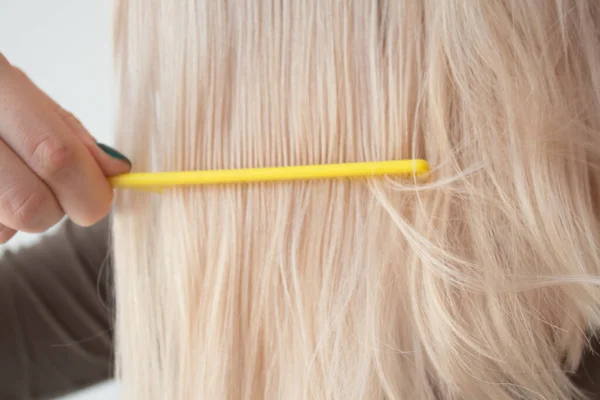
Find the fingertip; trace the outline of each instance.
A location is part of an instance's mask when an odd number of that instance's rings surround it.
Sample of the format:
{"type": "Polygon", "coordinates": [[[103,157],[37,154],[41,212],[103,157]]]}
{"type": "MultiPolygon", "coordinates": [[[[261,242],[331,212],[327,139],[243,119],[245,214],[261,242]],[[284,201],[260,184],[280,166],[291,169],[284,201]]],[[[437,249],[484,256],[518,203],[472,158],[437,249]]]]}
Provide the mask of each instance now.
{"type": "Polygon", "coordinates": [[[101,191],[97,191],[98,195],[94,200],[94,205],[90,204],[86,207],[78,208],[86,211],[71,214],[67,214],[72,221],[76,224],[83,227],[88,227],[94,225],[108,215],[112,207],[112,203],[114,198],[114,194],[112,188],[107,180],[102,186],[104,186],[101,191]]]}
{"type": "Polygon", "coordinates": [[[97,142],[96,144],[105,155],[111,160],[114,167],[114,171],[117,173],[123,173],[127,172],[131,169],[132,165],[131,161],[124,155],[120,152],[113,148],[102,143],[97,142]]]}
{"type": "Polygon", "coordinates": [[[113,149],[100,143],[85,141],[85,145],[88,150],[106,177],[109,177],[129,172],[131,169],[132,165],[128,158],[117,152],[113,149]],[[115,154],[119,154],[119,156],[113,155],[115,154]]]}

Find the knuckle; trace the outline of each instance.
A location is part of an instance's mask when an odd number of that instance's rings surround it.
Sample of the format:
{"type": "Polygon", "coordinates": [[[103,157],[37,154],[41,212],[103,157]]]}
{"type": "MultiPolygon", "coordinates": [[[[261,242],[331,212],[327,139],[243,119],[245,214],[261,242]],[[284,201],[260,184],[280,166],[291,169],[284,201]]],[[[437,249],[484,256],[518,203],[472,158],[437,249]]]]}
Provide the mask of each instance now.
{"type": "Polygon", "coordinates": [[[47,137],[34,145],[34,149],[32,153],[32,164],[35,171],[44,179],[52,179],[66,172],[73,167],[75,158],[73,150],[65,143],[59,139],[52,137],[47,137]]]}
{"type": "Polygon", "coordinates": [[[18,226],[29,227],[34,223],[36,218],[43,213],[43,209],[47,201],[41,194],[34,192],[19,199],[19,198],[13,200],[13,219],[18,226]]]}
{"type": "Polygon", "coordinates": [[[59,106],[59,112],[62,116],[64,120],[68,122],[69,126],[77,127],[78,128],[82,125],[81,123],[75,115],[59,106]]]}
{"type": "Polygon", "coordinates": [[[76,132],[81,132],[86,130],[83,124],[75,115],[61,107],[60,105],[56,104],[56,111],[71,129],[72,129],[76,132]]]}

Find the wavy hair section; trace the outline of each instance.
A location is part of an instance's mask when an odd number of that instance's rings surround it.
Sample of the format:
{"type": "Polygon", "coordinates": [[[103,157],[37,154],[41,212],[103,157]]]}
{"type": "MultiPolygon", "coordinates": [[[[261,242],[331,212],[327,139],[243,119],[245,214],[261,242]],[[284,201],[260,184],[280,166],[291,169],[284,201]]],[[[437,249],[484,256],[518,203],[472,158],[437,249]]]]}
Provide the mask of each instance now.
{"type": "Polygon", "coordinates": [[[424,184],[393,179],[340,180],[182,188],[158,194],[119,191],[113,221],[116,274],[118,371],[126,399],[317,399],[456,400],[463,399],[526,400],[583,398],[570,379],[600,322],[600,269],[598,205],[600,134],[600,3],[590,0],[523,1],[507,0],[440,1],[436,0],[220,0],[161,1],[118,0],[115,11],[115,47],[120,90],[117,130],[119,147],[130,156],[137,171],[173,171],[426,158],[434,168],[432,182],[424,184]]]}

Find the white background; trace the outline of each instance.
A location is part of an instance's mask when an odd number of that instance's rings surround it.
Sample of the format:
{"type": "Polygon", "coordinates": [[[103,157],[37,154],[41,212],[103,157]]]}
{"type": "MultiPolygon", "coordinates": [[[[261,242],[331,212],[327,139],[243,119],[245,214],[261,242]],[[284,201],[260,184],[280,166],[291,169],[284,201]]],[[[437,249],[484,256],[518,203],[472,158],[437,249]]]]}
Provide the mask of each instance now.
{"type": "MultiPolygon", "coordinates": [[[[111,0],[0,0],[0,50],[9,60],[27,73],[34,82],[66,109],[74,113],[100,142],[112,144],[113,104],[113,92],[111,46],[111,0]]],[[[108,383],[84,392],[66,397],[62,400],[113,400],[119,398],[115,384],[108,383]]],[[[19,234],[11,246],[38,239],[33,235],[19,234]]]]}

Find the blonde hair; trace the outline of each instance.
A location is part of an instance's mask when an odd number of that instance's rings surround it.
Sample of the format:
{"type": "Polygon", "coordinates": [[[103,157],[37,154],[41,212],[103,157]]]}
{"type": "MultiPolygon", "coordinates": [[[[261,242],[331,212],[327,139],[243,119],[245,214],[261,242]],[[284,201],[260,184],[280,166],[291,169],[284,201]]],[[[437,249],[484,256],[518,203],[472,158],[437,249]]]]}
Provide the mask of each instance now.
{"type": "Polygon", "coordinates": [[[600,324],[600,268],[598,207],[600,131],[600,3],[592,0],[529,1],[507,0],[444,1],[434,0],[220,0],[165,1],[119,0],[116,10],[116,46],[120,91],[118,143],[139,171],[170,171],[426,158],[434,169],[432,182],[423,184],[395,179],[340,180],[179,188],[156,194],[119,191],[113,221],[116,274],[118,371],[126,399],[564,399],[582,396],[568,376],[579,364],[590,333],[600,324]]]}

